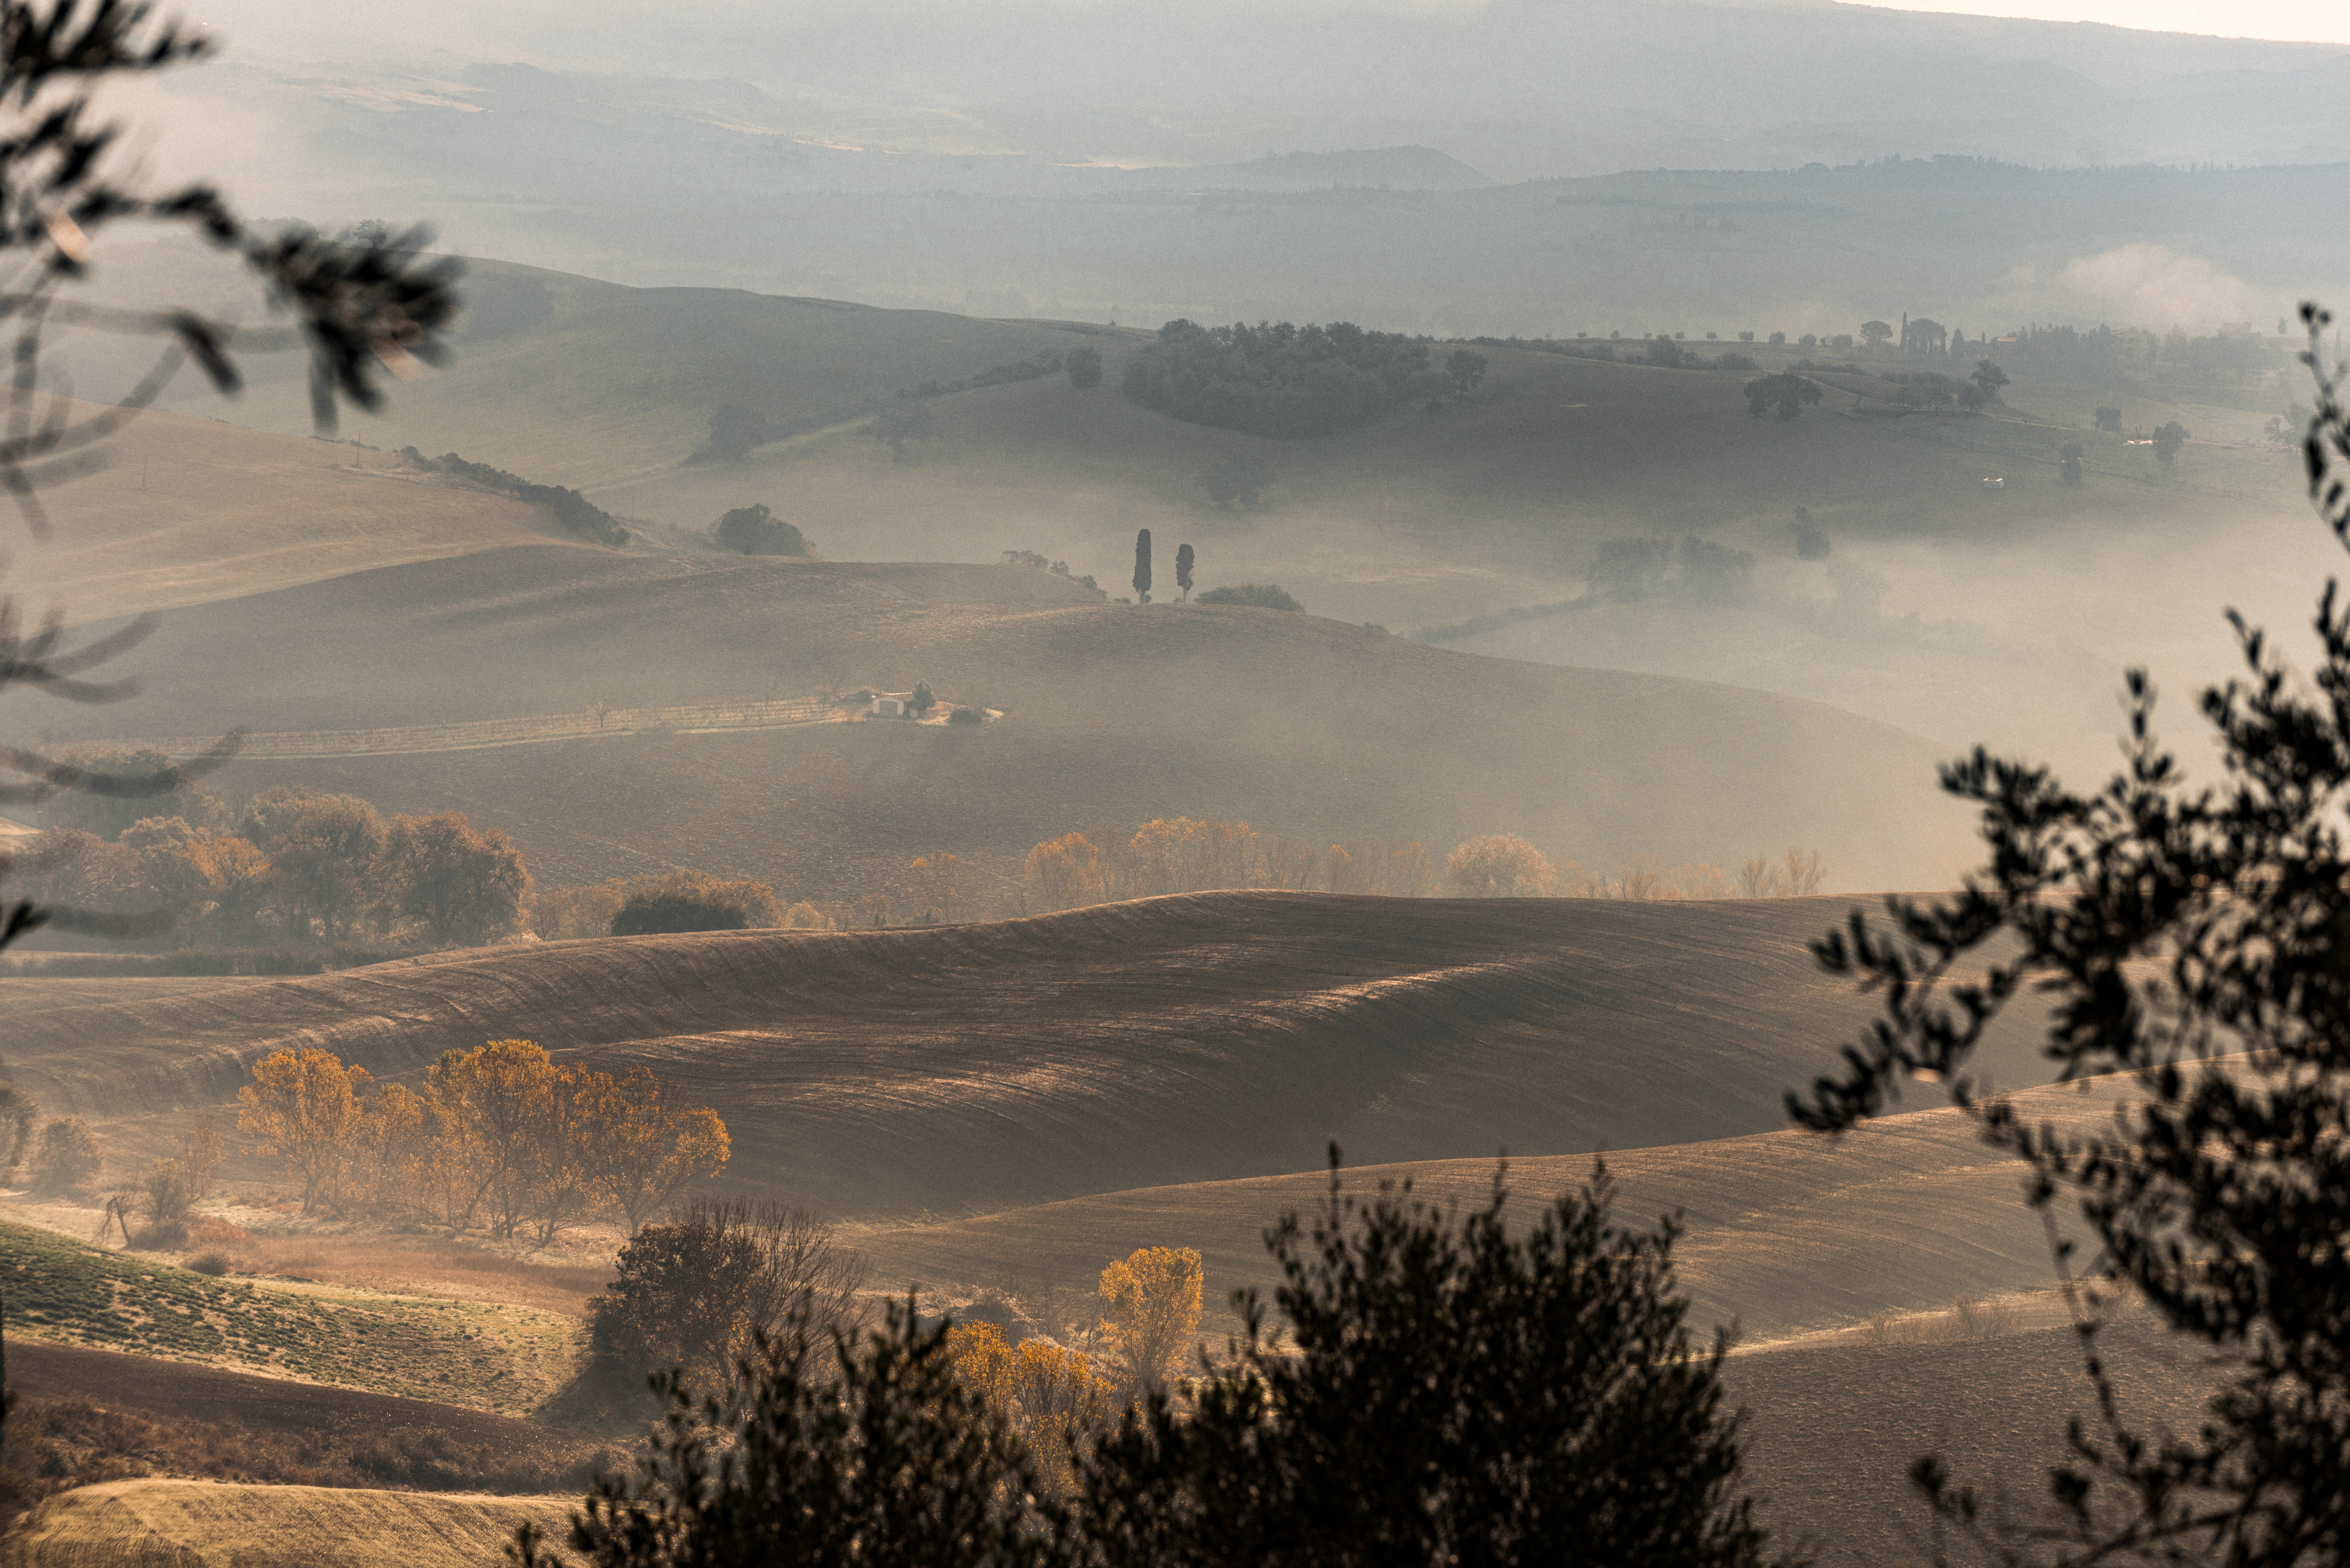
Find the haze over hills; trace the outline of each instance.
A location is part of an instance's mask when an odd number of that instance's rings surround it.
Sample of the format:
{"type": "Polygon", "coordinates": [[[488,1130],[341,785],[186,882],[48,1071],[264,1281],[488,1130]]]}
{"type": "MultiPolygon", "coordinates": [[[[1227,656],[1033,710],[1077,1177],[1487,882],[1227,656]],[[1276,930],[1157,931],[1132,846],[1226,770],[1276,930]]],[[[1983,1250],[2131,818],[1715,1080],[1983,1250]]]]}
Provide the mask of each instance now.
{"type": "Polygon", "coordinates": [[[1480,832],[1519,831],[1565,859],[1609,870],[1636,855],[1721,865],[1792,846],[1824,849],[1836,887],[1938,886],[1963,857],[1963,815],[1931,790],[1932,747],[1904,732],[1815,704],[1706,683],[1486,659],[1315,617],[1215,606],[1119,607],[1033,566],[871,566],[601,552],[550,545],[372,572],[176,612],[138,657],[145,686],[134,699],[99,709],[44,705],[55,738],[192,738],[228,730],[335,731],[679,703],[799,698],[929,681],[943,699],[1002,711],[983,727],[829,722],[760,732],[595,737],[505,748],[236,763],[212,786],[234,794],[284,782],[355,793],[392,812],[456,807],[513,834],[541,878],[557,884],[684,866],[759,877],[796,898],[851,899],[899,883],[914,857],[947,851],[964,857],[974,909],[1008,909],[1029,847],[1071,830],[1116,844],[1153,816],[1235,820],[1317,846],[1369,836],[1444,851],[1480,832]]]}

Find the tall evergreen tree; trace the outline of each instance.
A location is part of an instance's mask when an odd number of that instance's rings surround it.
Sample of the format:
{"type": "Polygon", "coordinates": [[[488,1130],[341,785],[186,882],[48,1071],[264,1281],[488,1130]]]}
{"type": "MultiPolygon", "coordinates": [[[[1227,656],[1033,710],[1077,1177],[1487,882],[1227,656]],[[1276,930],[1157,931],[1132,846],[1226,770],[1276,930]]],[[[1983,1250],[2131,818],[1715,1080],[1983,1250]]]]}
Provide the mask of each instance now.
{"type": "Polygon", "coordinates": [[[1176,580],[1179,589],[1187,600],[1193,583],[1193,570],[1195,560],[1194,549],[1188,542],[1179,545],[1176,560],[1176,580]]]}
{"type": "Polygon", "coordinates": [[[1136,560],[1133,586],[1142,604],[1150,603],[1149,591],[1152,583],[1151,536],[1148,527],[1139,531],[1136,545],[1136,560]]]}

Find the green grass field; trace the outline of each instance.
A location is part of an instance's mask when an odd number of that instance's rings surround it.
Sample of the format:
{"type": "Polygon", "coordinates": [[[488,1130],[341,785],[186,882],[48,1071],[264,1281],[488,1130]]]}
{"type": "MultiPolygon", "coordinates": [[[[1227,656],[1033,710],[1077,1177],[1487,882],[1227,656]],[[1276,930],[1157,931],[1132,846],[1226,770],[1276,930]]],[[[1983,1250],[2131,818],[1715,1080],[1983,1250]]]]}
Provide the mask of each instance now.
{"type": "Polygon", "coordinates": [[[217,1279],[133,1253],[113,1252],[36,1227],[0,1220],[0,1279],[5,1282],[5,1326],[9,1334],[253,1371],[522,1416],[537,1408],[572,1375],[585,1331],[577,1320],[516,1306],[374,1295],[282,1282],[217,1279]]]}

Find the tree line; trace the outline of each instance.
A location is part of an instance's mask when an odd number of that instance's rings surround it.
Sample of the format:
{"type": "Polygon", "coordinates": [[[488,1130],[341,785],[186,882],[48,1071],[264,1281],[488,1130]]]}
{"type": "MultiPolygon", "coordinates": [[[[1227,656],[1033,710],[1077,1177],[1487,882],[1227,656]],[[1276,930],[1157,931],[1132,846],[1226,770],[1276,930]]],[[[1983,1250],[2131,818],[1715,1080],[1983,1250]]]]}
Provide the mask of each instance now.
{"type": "Polygon", "coordinates": [[[1637,857],[1612,873],[1592,872],[1571,860],[1557,867],[1531,842],[1513,835],[1484,835],[1465,841],[1447,854],[1441,874],[1417,841],[1393,848],[1373,837],[1332,844],[1260,834],[1246,823],[1181,818],[1151,820],[1105,850],[1076,832],[1039,842],[1028,854],[1022,871],[1024,911],[1044,913],[1128,898],[1210,890],[1270,888],[1400,897],[1568,897],[1644,900],[1792,897],[1814,892],[1825,877],[1820,851],[1790,848],[1781,857],[1750,856],[1729,873],[1699,862],[1667,867],[1652,856],[1637,857]]]}
{"type": "Polygon", "coordinates": [[[724,1122],[709,1108],[688,1106],[641,1064],[618,1076],[556,1061],[533,1041],[501,1039],[466,1052],[449,1050],[428,1071],[421,1092],[396,1082],[376,1083],[368,1072],[317,1047],[282,1049],[258,1061],[239,1096],[239,1127],[300,1187],[303,1212],[435,1225],[457,1234],[479,1231],[493,1238],[552,1241],[566,1228],[599,1216],[619,1220],[632,1234],[690,1185],[717,1174],[730,1156],[724,1122]]]}
{"type": "MultiPolygon", "coordinates": [[[[475,829],[459,811],[385,819],[371,804],[354,796],[283,786],[255,794],[234,814],[216,798],[185,784],[159,796],[58,795],[44,812],[50,827],[8,857],[7,872],[35,901],[49,907],[149,917],[165,940],[241,946],[265,940],[348,942],[364,932],[440,945],[474,945],[502,939],[520,928],[534,888],[521,853],[495,828],[475,829]]],[[[65,753],[65,761],[99,774],[169,776],[171,760],[158,752],[82,750],[65,753]]]]}

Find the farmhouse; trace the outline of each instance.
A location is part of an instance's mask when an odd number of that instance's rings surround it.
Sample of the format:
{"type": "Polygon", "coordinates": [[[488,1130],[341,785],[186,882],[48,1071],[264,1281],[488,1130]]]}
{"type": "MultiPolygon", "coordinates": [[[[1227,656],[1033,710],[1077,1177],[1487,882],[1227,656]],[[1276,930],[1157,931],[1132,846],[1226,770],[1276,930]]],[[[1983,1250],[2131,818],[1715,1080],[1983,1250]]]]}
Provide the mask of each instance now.
{"type": "Polygon", "coordinates": [[[902,718],[907,716],[913,695],[911,691],[902,692],[876,692],[868,711],[870,716],[902,718]]]}

